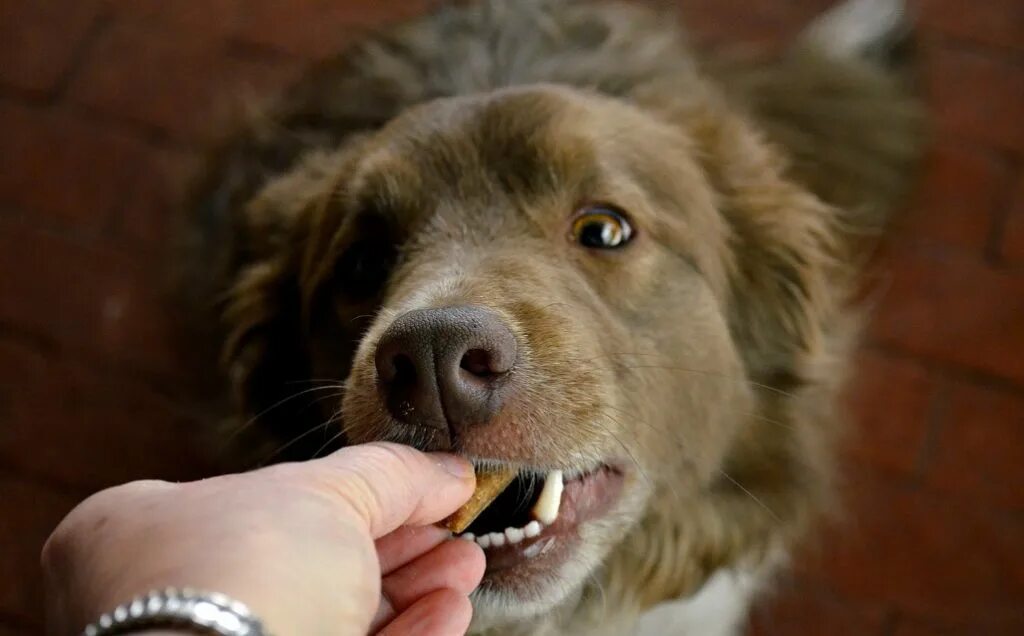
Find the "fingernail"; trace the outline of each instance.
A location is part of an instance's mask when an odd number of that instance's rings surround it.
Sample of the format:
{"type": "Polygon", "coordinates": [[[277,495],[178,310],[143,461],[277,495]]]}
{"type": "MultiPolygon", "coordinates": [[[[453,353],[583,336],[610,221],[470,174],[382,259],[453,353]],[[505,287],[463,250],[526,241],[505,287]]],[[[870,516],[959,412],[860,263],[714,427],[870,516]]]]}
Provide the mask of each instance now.
{"type": "Polygon", "coordinates": [[[451,474],[460,479],[467,479],[475,474],[471,463],[463,458],[454,455],[438,453],[435,456],[439,466],[451,474]]]}

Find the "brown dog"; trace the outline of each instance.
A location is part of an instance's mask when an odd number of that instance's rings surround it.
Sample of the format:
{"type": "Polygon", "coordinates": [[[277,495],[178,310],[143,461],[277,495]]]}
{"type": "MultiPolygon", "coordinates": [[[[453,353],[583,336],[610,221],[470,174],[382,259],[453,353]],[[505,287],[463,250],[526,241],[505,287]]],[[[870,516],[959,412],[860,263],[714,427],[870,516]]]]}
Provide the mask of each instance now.
{"type": "Polygon", "coordinates": [[[194,318],[220,343],[239,421],[256,420],[238,439],[261,460],[309,457],[345,443],[387,440],[462,453],[481,465],[514,465],[520,475],[470,528],[467,537],[486,547],[489,570],[475,600],[474,631],[505,633],[733,633],[756,589],[811,519],[830,502],[836,417],[832,407],[859,324],[848,304],[865,245],[902,189],[920,145],[921,120],[916,103],[887,65],[900,34],[900,4],[894,0],[856,0],[823,17],[798,43],[776,58],[740,63],[701,59],[686,48],[672,18],[628,4],[494,0],[448,8],[361,43],[316,70],[217,150],[194,190],[185,279],[194,318]]]}

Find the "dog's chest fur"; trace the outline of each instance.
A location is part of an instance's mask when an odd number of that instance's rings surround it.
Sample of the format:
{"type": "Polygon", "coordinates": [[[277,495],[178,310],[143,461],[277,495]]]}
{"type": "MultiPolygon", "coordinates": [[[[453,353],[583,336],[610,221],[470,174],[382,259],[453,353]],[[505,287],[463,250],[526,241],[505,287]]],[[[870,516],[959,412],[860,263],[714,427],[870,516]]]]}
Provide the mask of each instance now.
{"type": "Polygon", "coordinates": [[[664,636],[668,634],[711,636],[734,636],[742,632],[750,604],[762,586],[767,583],[770,573],[766,570],[723,569],[715,573],[696,594],[688,598],[667,601],[649,610],[640,617],[633,632],[633,636],[664,636]]]}

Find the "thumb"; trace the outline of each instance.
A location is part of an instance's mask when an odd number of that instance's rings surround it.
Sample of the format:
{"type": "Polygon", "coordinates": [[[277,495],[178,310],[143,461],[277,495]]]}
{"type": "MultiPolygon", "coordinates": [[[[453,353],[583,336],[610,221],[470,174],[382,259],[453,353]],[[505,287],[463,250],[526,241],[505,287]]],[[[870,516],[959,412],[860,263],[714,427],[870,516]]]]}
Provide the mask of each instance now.
{"type": "Polygon", "coordinates": [[[427,454],[408,446],[390,443],[370,443],[344,448],[318,462],[333,490],[352,506],[369,528],[374,539],[379,538],[404,525],[424,525],[434,523],[448,516],[469,499],[475,487],[475,478],[472,465],[464,459],[450,454],[435,453],[427,454]]]}

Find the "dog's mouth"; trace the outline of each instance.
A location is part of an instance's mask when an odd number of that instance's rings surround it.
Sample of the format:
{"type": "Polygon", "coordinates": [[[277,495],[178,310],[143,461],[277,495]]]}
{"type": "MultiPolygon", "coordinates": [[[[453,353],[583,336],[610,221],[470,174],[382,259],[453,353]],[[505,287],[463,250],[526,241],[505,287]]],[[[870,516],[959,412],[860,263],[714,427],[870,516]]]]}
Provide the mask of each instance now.
{"type": "Polygon", "coordinates": [[[546,473],[523,469],[503,492],[458,537],[474,541],[486,551],[488,575],[529,564],[531,570],[548,570],[569,557],[578,539],[581,524],[607,514],[619,497],[624,477],[622,470],[607,464],[585,471],[552,470],[546,473]]]}

